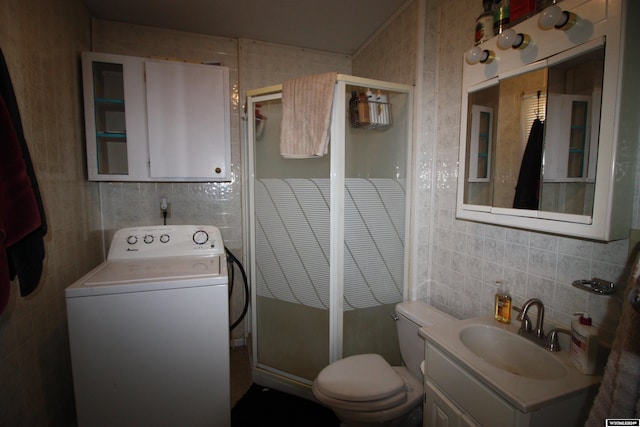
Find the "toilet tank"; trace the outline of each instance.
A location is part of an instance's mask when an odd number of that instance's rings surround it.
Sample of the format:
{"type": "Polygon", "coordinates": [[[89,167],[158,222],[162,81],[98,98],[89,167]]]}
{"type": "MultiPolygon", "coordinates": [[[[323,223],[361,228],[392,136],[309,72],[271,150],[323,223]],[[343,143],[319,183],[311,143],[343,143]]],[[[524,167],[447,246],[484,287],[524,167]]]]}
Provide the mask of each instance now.
{"type": "Polygon", "coordinates": [[[424,359],[424,340],[419,334],[419,329],[424,326],[450,321],[455,319],[453,317],[422,302],[416,301],[398,303],[396,306],[398,341],[401,354],[404,363],[412,374],[417,378],[421,378],[420,364],[424,359]]]}

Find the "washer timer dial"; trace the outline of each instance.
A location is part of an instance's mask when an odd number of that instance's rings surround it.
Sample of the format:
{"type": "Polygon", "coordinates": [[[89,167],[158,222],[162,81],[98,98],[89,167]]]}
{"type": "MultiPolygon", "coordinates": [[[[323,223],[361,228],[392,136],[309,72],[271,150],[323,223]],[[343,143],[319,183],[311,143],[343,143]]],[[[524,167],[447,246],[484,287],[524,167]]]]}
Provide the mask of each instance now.
{"type": "Polygon", "coordinates": [[[197,230],[193,235],[192,239],[196,244],[201,245],[205,244],[208,240],[209,236],[207,232],[203,230],[197,230]]]}

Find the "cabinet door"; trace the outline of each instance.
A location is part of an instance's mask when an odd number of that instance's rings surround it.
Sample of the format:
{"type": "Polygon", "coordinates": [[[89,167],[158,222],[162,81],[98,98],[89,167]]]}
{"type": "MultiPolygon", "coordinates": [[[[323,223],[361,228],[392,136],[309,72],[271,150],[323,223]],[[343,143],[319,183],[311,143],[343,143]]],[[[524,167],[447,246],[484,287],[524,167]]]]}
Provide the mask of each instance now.
{"type": "Polygon", "coordinates": [[[461,424],[463,413],[428,380],[425,385],[425,394],[426,392],[423,424],[432,427],[461,427],[461,425],[469,426],[474,424],[461,424]]]}
{"type": "Polygon", "coordinates": [[[89,180],[122,181],[133,181],[148,180],[148,160],[144,86],[144,71],[142,59],[134,57],[90,52],[83,52],[82,57],[83,90],[84,96],[87,166],[89,180]]]}
{"type": "Polygon", "coordinates": [[[195,181],[207,180],[216,181],[230,181],[230,137],[228,68],[224,67],[171,61],[145,60],[147,116],[149,136],[150,174],[152,180],[195,181]]]}

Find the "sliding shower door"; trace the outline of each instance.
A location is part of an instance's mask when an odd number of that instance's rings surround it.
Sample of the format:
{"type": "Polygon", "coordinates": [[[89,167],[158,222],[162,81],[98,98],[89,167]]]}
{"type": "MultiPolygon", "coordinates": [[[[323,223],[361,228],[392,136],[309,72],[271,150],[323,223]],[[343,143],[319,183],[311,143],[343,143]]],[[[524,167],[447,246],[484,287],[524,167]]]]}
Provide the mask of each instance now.
{"type": "Polygon", "coordinates": [[[311,384],[321,369],[337,359],[353,354],[372,352],[381,354],[392,364],[400,364],[395,323],[392,317],[395,304],[402,301],[407,287],[407,196],[410,192],[407,181],[410,135],[411,87],[342,76],[336,81],[329,153],[321,158],[305,159],[284,159],[280,154],[281,92],[269,89],[247,97],[250,113],[248,155],[249,186],[250,270],[252,294],[254,380],[265,385],[292,387],[311,384]],[[367,108],[369,122],[352,123],[349,107],[353,92],[360,94],[370,90],[378,99],[362,106],[367,108]]]}

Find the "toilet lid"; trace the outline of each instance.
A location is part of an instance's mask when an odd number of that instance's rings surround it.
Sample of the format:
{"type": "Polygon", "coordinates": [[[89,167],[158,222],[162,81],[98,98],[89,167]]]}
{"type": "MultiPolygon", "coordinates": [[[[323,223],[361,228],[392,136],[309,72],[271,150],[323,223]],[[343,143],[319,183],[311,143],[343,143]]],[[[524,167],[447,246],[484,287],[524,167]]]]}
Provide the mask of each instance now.
{"type": "Polygon", "coordinates": [[[342,359],[324,368],[318,375],[315,381],[316,387],[327,396],[337,399],[351,401],[370,401],[382,399],[401,393],[405,393],[405,382],[399,374],[378,354],[361,354],[342,359]]]}

